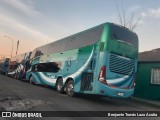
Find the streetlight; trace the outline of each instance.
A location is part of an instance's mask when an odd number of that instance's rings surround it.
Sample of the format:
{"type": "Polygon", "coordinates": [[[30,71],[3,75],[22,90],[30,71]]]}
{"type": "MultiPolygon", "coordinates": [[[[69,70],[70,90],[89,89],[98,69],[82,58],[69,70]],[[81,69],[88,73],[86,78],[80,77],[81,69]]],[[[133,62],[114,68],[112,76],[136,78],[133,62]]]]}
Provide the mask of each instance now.
{"type": "Polygon", "coordinates": [[[9,38],[12,42],[12,46],[11,57],[12,57],[13,50],[14,44],[13,39],[12,38],[8,36],[3,36],[9,38]]]}

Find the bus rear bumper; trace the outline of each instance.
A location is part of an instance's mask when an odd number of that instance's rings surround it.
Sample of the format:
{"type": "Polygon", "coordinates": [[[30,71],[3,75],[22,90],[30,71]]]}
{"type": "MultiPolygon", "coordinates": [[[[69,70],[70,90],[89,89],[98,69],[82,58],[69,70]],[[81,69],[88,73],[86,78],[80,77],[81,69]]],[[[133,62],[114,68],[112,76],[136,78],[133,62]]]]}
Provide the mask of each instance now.
{"type": "Polygon", "coordinates": [[[132,96],[134,92],[134,89],[125,89],[115,88],[105,85],[100,85],[102,86],[98,88],[100,89],[97,90],[97,94],[99,95],[111,97],[120,98],[128,98],[132,96]]]}

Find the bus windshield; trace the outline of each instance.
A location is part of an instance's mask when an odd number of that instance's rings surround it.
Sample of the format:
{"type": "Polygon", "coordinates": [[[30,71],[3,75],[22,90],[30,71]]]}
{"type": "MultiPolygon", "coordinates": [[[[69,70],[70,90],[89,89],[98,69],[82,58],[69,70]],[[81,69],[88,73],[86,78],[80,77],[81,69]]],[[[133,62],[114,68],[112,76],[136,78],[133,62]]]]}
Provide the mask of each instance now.
{"type": "Polygon", "coordinates": [[[124,27],[116,26],[117,25],[112,25],[111,27],[111,31],[110,36],[111,34],[111,39],[120,41],[135,47],[138,48],[138,39],[137,35],[133,32],[124,27]]]}

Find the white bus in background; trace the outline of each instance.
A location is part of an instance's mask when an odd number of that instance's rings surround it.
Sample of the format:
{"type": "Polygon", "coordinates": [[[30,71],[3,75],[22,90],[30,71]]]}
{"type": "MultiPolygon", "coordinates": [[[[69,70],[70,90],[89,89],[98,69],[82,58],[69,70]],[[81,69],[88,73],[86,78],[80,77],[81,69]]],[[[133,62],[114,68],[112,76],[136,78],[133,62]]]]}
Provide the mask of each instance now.
{"type": "Polygon", "coordinates": [[[24,79],[26,75],[26,73],[27,69],[28,71],[29,65],[28,63],[30,58],[31,52],[27,52],[13,57],[10,59],[10,60],[8,68],[6,72],[6,75],[13,78],[20,79],[24,79]]]}

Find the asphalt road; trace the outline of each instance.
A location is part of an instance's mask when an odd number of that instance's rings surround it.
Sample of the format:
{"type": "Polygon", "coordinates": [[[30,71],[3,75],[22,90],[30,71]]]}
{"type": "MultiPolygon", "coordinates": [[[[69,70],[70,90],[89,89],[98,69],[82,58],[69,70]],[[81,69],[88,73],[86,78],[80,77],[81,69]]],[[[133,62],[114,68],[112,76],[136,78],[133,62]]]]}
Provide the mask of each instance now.
{"type": "MultiPolygon", "coordinates": [[[[131,99],[117,99],[109,98],[105,97],[101,98],[94,96],[86,96],[88,95],[82,96],[83,95],[73,98],[68,96],[64,94],[59,94],[52,88],[46,87],[44,86],[34,85],[27,82],[22,81],[10,78],[0,75],[0,111],[86,111],[86,115],[88,110],[89,111],[160,111],[160,109],[153,106],[150,106],[146,104],[140,103],[131,99]]],[[[80,120],[85,119],[90,120],[90,119],[94,120],[105,119],[117,119],[115,118],[110,118],[100,117],[102,118],[94,117],[89,117],[85,118],[77,117],[59,117],[55,118],[31,118],[28,120],[38,120],[40,119],[45,120],[45,119],[49,120],[56,119],[56,120],[61,119],[68,120],[73,119],[80,120]]],[[[137,117],[135,118],[128,117],[124,118],[125,117],[119,117],[118,120],[138,119],[137,117]]],[[[159,120],[160,118],[154,117],[150,118],[142,117],[139,119],[143,120],[149,119],[159,120]]],[[[0,118],[0,120],[2,120],[5,118],[0,118]]],[[[17,118],[16,119],[20,119],[22,118],[17,118]]]]}

